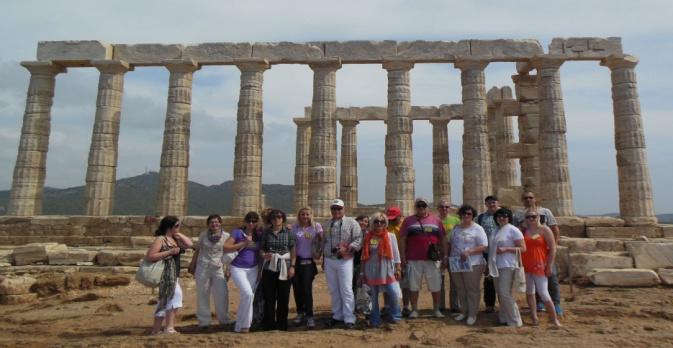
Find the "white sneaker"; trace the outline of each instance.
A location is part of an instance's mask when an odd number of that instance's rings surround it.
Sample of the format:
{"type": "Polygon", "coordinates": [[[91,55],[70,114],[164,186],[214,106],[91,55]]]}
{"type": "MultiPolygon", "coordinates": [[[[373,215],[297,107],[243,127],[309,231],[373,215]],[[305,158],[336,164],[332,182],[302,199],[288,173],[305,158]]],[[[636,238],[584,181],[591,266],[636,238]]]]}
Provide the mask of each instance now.
{"type": "Polygon", "coordinates": [[[313,317],[308,317],[306,322],[307,328],[312,329],[316,327],[315,321],[313,317]]]}
{"type": "Polygon", "coordinates": [[[417,311],[416,310],[412,310],[409,315],[408,318],[413,319],[418,318],[418,316],[419,316],[417,311]]]}
{"type": "Polygon", "coordinates": [[[467,325],[470,326],[474,325],[476,322],[477,318],[475,317],[468,317],[467,321],[466,322],[467,325]]]}
{"type": "Polygon", "coordinates": [[[466,317],[466,316],[460,313],[459,313],[455,315],[454,318],[457,321],[461,321],[465,319],[466,317]]]}
{"type": "Polygon", "coordinates": [[[446,317],[440,312],[442,311],[436,310],[433,313],[434,317],[437,318],[442,318],[446,317]]]}

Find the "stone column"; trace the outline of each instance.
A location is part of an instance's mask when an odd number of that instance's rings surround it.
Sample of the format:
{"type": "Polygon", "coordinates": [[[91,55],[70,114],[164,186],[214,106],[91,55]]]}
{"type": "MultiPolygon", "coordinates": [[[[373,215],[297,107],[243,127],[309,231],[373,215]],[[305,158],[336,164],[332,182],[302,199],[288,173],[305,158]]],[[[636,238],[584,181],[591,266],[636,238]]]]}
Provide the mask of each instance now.
{"type": "Polygon", "coordinates": [[[432,125],[433,155],[433,201],[435,205],[443,199],[451,202],[451,191],[449,157],[448,126],[450,119],[446,118],[434,118],[429,120],[432,125]]]}
{"type": "Polygon", "coordinates": [[[340,191],[340,198],[344,201],[346,208],[346,213],[352,212],[352,209],[356,208],[358,203],[358,184],[357,161],[357,142],[356,127],[360,122],[354,119],[342,119],[340,122],[342,126],[341,152],[340,191]]]}
{"type": "Polygon", "coordinates": [[[387,171],[385,195],[387,207],[395,205],[399,207],[403,215],[411,215],[414,211],[415,187],[415,173],[413,165],[412,140],[413,124],[409,114],[411,109],[410,92],[410,71],[414,66],[414,62],[404,61],[387,61],[383,63],[383,68],[387,70],[388,80],[388,89],[387,118],[386,122],[387,130],[385,141],[385,163],[387,171]]]}
{"type": "Polygon", "coordinates": [[[538,146],[539,150],[540,184],[539,193],[543,205],[548,208],[557,216],[573,216],[572,193],[568,165],[566,134],[566,125],[559,69],[565,60],[561,57],[545,56],[535,57],[531,62],[538,72],[538,90],[540,119],[538,146]]]}
{"type": "Polygon", "coordinates": [[[96,110],[86,176],[85,203],[86,215],[93,216],[108,216],[113,214],[115,184],[118,155],[118,143],[124,79],[125,73],[132,69],[127,62],[123,61],[104,60],[91,62],[100,72],[96,110]]]}
{"type": "Polygon", "coordinates": [[[472,206],[479,211],[483,210],[483,201],[485,197],[492,193],[489,153],[485,81],[484,70],[489,62],[469,59],[458,59],[455,64],[456,68],[461,69],[462,96],[464,125],[463,144],[463,202],[472,206]]]}
{"type": "Polygon", "coordinates": [[[31,75],[27,95],[26,104],[18,150],[17,158],[14,169],[12,187],[10,193],[10,199],[7,214],[14,216],[33,216],[42,214],[42,200],[44,184],[46,173],[46,164],[50,133],[51,109],[54,94],[55,82],[55,76],[59,73],[65,73],[66,69],[50,62],[22,62],[21,65],[29,71],[31,75]]]}
{"type": "Polygon", "coordinates": [[[524,151],[519,159],[521,175],[521,184],[524,189],[529,190],[535,193],[539,192],[539,166],[538,157],[539,119],[538,91],[537,82],[537,75],[531,75],[527,73],[521,73],[512,77],[515,87],[515,91],[517,99],[521,107],[521,111],[517,119],[519,134],[519,143],[525,146],[528,151],[524,151]]]}
{"type": "Polygon", "coordinates": [[[495,157],[496,169],[496,176],[493,181],[495,185],[492,192],[497,193],[497,189],[513,187],[517,185],[516,164],[514,160],[507,157],[507,149],[514,141],[513,126],[513,122],[511,118],[505,114],[504,106],[501,99],[495,103],[494,117],[495,135],[495,148],[493,152],[495,157]]]}
{"type": "Polygon", "coordinates": [[[330,216],[330,202],[337,196],[336,169],[337,156],[336,125],[336,71],[341,68],[341,62],[339,58],[312,63],[309,65],[314,72],[313,83],[313,92],[311,112],[311,143],[309,153],[309,179],[308,204],[313,210],[315,216],[320,217],[330,216]]]}
{"type": "Polygon", "coordinates": [[[294,180],[294,211],[297,212],[301,209],[308,206],[308,194],[309,178],[308,174],[309,164],[309,152],[311,136],[311,120],[306,118],[294,118],[293,120],[297,126],[296,141],[295,173],[294,180]]]}
{"type": "Polygon", "coordinates": [[[253,61],[249,60],[236,63],[241,72],[240,93],[237,116],[237,132],[235,142],[235,153],[233,175],[232,216],[242,216],[251,211],[261,211],[263,203],[261,199],[262,191],[262,156],[263,134],[263,73],[270,67],[268,61],[260,59],[253,61]]]}
{"type": "Polygon", "coordinates": [[[189,142],[191,117],[191,99],[193,72],[200,68],[198,64],[192,60],[171,60],[164,63],[170,73],[166,116],[160,167],[160,179],[157,198],[157,215],[161,216],[170,215],[184,216],[187,212],[188,195],[189,142]]]}
{"type": "Polygon", "coordinates": [[[618,171],[620,207],[620,215],[628,226],[653,225],[657,223],[654,208],[652,187],[646,155],[646,148],[635,71],[635,67],[638,63],[638,58],[629,55],[622,57],[610,56],[600,63],[608,67],[611,71],[616,156],[618,171]]]}

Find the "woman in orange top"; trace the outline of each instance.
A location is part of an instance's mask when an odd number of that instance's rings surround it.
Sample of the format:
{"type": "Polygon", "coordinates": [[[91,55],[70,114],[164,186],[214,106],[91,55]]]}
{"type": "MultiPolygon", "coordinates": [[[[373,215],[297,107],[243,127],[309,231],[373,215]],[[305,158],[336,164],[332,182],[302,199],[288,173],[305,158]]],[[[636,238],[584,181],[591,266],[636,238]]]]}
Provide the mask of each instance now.
{"type": "Polygon", "coordinates": [[[556,253],[556,247],[553,234],[549,227],[540,224],[539,216],[536,210],[528,210],[525,214],[525,226],[522,230],[524,237],[526,247],[526,251],[522,255],[522,261],[526,275],[526,297],[531,313],[531,317],[534,325],[538,325],[538,321],[535,296],[536,290],[548,313],[552,323],[557,326],[562,326],[558,320],[554,306],[548,291],[547,278],[551,275],[556,253]]]}

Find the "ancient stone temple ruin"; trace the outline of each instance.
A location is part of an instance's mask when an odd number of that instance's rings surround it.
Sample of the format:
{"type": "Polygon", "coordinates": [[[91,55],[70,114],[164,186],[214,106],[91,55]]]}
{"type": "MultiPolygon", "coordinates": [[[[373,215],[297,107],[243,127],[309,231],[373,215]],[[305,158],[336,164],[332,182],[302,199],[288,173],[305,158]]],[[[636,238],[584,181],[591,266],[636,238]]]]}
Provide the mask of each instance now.
{"type": "Polygon", "coordinates": [[[263,73],[277,64],[306,64],[313,72],[313,95],[304,117],[294,119],[297,126],[295,185],[296,207],[312,206],[317,216],[329,216],[329,200],[340,195],[349,207],[356,207],[358,197],[356,128],[361,121],[382,121],[386,123],[385,155],[386,175],[385,204],[399,206],[406,215],[413,210],[415,175],[412,158],[413,121],[429,121],[433,128],[433,201],[451,197],[447,124],[452,121],[463,121],[463,202],[480,208],[484,197],[499,190],[529,188],[535,191],[553,213],[561,217],[574,215],[566,142],[566,125],[559,69],[565,62],[595,60],[611,71],[616,157],[619,182],[620,215],[626,226],[652,226],[656,224],[635,73],[637,58],[623,53],[620,38],[555,38],[546,52],[536,40],[491,40],[380,42],[362,41],[291,43],[208,43],[192,45],[168,44],[109,44],[97,41],[39,42],[36,61],[21,63],[31,74],[8,212],[12,216],[40,216],[50,132],[50,113],[56,77],[71,68],[96,68],[100,73],[96,111],[86,177],[86,213],[90,216],[108,216],[112,214],[114,186],[116,178],[118,136],[123,113],[121,106],[125,73],[148,66],[164,66],[170,73],[164,133],[160,164],[160,186],[157,201],[157,215],[186,215],[192,78],[203,65],[234,65],[241,71],[235,145],[233,207],[232,215],[237,216],[262,207],[263,73]],[[376,64],[386,70],[388,78],[388,107],[339,108],[336,99],[336,75],[343,64],[376,64]],[[416,64],[451,64],[461,72],[462,104],[412,107],[410,97],[410,72],[416,64]],[[484,70],[491,62],[511,62],[514,91],[507,87],[486,90],[484,70]],[[337,123],[342,125],[340,180],[337,184],[337,123]],[[517,118],[519,143],[514,141],[513,116],[517,118]],[[515,168],[519,160],[520,178],[515,168]]]}

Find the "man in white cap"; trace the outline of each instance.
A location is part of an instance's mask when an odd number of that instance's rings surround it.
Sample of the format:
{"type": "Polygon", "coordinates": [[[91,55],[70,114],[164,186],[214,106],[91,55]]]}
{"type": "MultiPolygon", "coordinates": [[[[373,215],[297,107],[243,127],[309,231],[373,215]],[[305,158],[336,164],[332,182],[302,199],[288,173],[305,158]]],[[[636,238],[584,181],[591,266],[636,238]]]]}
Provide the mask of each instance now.
{"type": "Polygon", "coordinates": [[[355,326],[356,317],[354,313],[355,305],[354,293],[352,289],[353,269],[353,254],[361,248],[362,234],[360,226],[355,219],[344,216],[344,202],[340,199],[334,199],[330,205],[331,218],[326,224],[322,247],[324,255],[324,269],[331,298],[332,316],[330,327],[343,322],[348,330],[355,326]]]}

